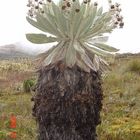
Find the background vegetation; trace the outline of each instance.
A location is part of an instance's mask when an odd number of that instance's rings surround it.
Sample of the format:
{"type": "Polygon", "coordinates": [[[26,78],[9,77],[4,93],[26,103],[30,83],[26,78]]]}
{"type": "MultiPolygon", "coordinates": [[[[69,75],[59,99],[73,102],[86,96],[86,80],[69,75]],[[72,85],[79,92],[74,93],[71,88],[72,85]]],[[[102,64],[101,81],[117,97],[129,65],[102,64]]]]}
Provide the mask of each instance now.
{"type": "MultiPolygon", "coordinates": [[[[98,134],[100,140],[140,140],[140,80],[140,56],[126,57],[126,56],[121,58],[117,57],[114,62],[110,64],[112,70],[103,76],[103,81],[104,97],[102,114],[102,124],[98,128],[98,134]]],[[[37,135],[35,130],[37,129],[35,120],[32,116],[32,110],[31,112],[32,105],[31,98],[34,93],[32,92],[27,92],[26,94],[25,83],[29,85],[28,81],[36,79],[36,74],[33,68],[34,68],[30,59],[25,59],[19,60],[1,60],[0,63],[0,140],[10,140],[7,135],[11,131],[9,127],[9,118],[11,113],[15,114],[17,118],[17,126],[16,130],[17,134],[17,140],[35,140],[37,135]]]]}

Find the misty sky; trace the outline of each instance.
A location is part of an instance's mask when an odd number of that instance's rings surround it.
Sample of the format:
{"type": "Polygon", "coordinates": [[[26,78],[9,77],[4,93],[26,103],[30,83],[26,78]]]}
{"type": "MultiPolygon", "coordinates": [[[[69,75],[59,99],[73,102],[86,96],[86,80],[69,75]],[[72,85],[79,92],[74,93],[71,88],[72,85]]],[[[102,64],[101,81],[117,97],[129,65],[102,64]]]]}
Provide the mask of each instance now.
{"type": "MultiPolygon", "coordinates": [[[[11,43],[20,42],[26,42],[27,44],[27,40],[25,38],[25,33],[33,32],[37,31],[31,26],[27,23],[26,19],[27,7],[26,9],[27,0],[0,0],[0,45],[11,44],[11,43]]],[[[125,25],[124,29],[120,30],[115,30],[111,36],[110,37],[108,44],[110,44],[115,47],[119,48],[122,52],[140,52],[140,41],[139,34],[138,34],[140,30],[140,18],[138,10],[139,10],[140,1],[138,0],[133,1],[125,0],[113,0],[119,2],[123,5],[122,6],[125,25]]],[[[101,1],[103,4],[107,3],[107,0],[98,0],[96,1],[101,1]]],[[[59,0],[54,0],[57,1],[59,0]]]]}

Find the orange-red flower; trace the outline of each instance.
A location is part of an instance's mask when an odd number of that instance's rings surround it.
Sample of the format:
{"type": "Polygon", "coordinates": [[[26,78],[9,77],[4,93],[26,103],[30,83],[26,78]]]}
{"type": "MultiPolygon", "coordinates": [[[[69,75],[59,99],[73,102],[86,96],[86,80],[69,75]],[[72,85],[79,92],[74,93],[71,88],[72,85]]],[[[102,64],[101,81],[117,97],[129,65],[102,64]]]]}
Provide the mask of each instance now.
{"type": "Polygon", "coordinates": [[[9,137],[12,138],[16,138],[17,137],[17,133],[15,132],[10,132],[9,137]]]}
{"type": "Polygon", "coordinates": [[[12,114],[10,117],[10,128],[16,128],[16,116],[12,114]]]}

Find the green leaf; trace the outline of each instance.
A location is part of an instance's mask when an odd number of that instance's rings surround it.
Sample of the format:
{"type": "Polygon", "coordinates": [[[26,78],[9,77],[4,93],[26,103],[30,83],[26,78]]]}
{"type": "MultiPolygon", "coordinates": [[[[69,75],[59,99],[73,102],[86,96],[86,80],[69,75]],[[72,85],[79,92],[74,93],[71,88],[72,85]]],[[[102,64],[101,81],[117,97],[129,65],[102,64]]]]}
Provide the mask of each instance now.
{"type": "Polygon", "coordinates": [[[83,34],[83,38],[87,38],[88,39],[103,33],[109,33],[111,30],[108,29],[107,31],[107,26],[111,27],[110,26],[111,23],[110,22],[112,19],[110,12],[106,12],[102,14],[98,17],[96,14],[96,20],[94,20],[94,22],[93,26],[89,29],[87,33],[86,32],[84,36],[83,34]]]}
{"type": "Polygon", "coordinates": [[[96,43],[93,45],[105,51],[112,52],[116,52],[120,50],[118,49],[117,49],[108,45],[99,43],[96,43]]]}
{"type": "Polygon", "coordinates": [[[101,23],[99,22],[104,22],[104,19],[108,16],[108,12],[104,12],[106,13],[103,13],[99,16],[95,15],[97,16],[97,19],[96,19],[94,24],[101,23]]]}
{"type": "MultiPolygon", "coordinates": [[[[85,71],[89,73],[90,73],[90,69],[84,62],[84,61],[78,58],[77,60],[76,58],[76,62],[77,66],[78,66],[85,71]]],[[[77,55],[79,55],[78,53],[77,55]]]]}
{"type": "Polygon", "coordinates": [[[103,7],[100,7],[97,12],[96,16],[101,16],[103,12],[103,7]]]}
{"type": "Polygon", "coordinates": [[[86,5],[84,4],[82,4],[80,8],[80,11],[78,13],[74,11],[76,10],[74,9],[73,9],[75,14],[74,17],[70,20],[72,23],[72,25],[71,30],[72,30],[71,33],[72,31],[74,36],[75,36],[79,28],[79,26],[82,20],[83,20],[83,16],[85,11],[86,5]]]}
{"type": "Polygon", "coordinates": [[[58,33],[54,26],[49,22],[47,18],[43,17],[44,16],[38,13],[36,17],[37,21],[37,22],[39,25],[44,27],[48,32],[49,33],[59,37],[60,33],[59,35],[58,33]]]}
{"type": "Polygon", "coordinates": [[[107,57],[114,55],[108,52],[103,51],[94,47],[95,46],[92,47],[89,45],[85,43],[84,44],[85,49],[86,49],[93,53],[94,54],[105,57],[105,56],[109,56],[107,57]]]}
{"type": "Polygon", "coordinates": [[[48,32],[48,30],[45,30],[47,29],[43,26],[42,26],[38,23],[32,19],[28,17],[26,17],[27,21],[33,26],[44,32],[48,32]]]}
{"type": "Polygon", "coordinates": [[[38,55],[36,59],[34,60],[39,64],[37,65],[41,65],[41,64],[49,54],[51,54],[56,47],[57,46],[52,46],[50,49],[38,55]]]}
{"type": "Polygon", "coordinates": [[[99,57],[96,55],[94,55],[93,62],[94,65],[97,70],[99,70],[100,64],[99,57]]]}
{"type": "Polygon", "coordinates": [[[42,34],[37,34],[29,33],[31,34],[26,34],[26,36],[27,40],[28,40],[33,43],[38,44],[50,43],[58,41],[58,39],[54,37],[47,37],[46,35],[42,34]]]}
{"type": "Polygon", "coordinates": [[[94,45],[96,43],[102,43],[107,42],[109,37],[107,36],[97,36],[99,37],[95,37],[87,40],[88,43],[92,45],[94,45]]]}
{"type": "Polygon", "coordinates": [[[65,37],[67,33],[67,27],[66,20],[67,20],[63,14],[62,10],[60,10],[58,6],[53,2],[52,3],[52,7],[54,14],[56,18],[56,22],[58,27],[61,31],[63,33],[63,37],[65,37]]]}
{"type": "Polygon", "coordinates": [[[80,56],[76,59],[79,59],[76,61],[80,64],[78,65],[82,65],[80,66],[85,69],[85,65],[88,69],[85,70],[91,69],[97,71],[97,69],[94,65],[92,59],[91,60],[88,54],[88,53],[85,52],[82,46],[81,47],[79,43],[79,47],[80,51],[82,48],[83,50],[81,53],[78,49],[77,54],[80,56]],[[81,62],[80,63],[80,61],[81,61],[81,62]]]}
{"type": "Polygon", "coordinates": [[[98,57],[99,63],[99,70],[102,72],[109,70],[109,66],[107,62],[100,57],[98,57]]]}
{"type": "Polygon", "coordinates": [[[45,15],[48,20],[55,30],[57,31],[58,35],[63,37],[63,33],[58,29],[57,25],[56,16],[52,15],[51,13],[47,8],[47,6],[44,6],[45,15]]]}
{"type": "Polygon", "coordinates": [[[97,7],[96,8],[94,5],[90,7],[92,7],[92,8],[88,10],[90,10],[89,13],[91,12],[92,13],[88,15],[90,16],[86,19],[84,19],[83,28],[80,34],[80,37],[82,37],[85,33],[89,31],[91,26],[93,25],[93,21],[94,21],[96,15],[97,7]]]}
{"type": "Polygon", "coordinates": [[[73,46],[73,42],[71,41],[69,44],[66,54],[66,62],[67,66],[71,67],[75,65],[74,64],[76,63],[76,51],[73,46]]]}
{"type": "Polygon", "coordinates": [[[101,30],[104,26],[104,22],[102,22],[98,24],[94,24],[96,25],[91,29],[92,30],[87,33],[87,38],[91,38],[99,34],[95,34],[98,33],[100,30],[101,32],[101,30]]]}
{"type": "Polygon", "coordinates": [[[60,43],[54,48],[56,49],[52,49],[54,50],[44,59],[44,64],[42,65],[47,66],[56,62],[60,60],[57,59],[56,61],[56,55],[57,57],[58,53],[64,45],[64,44],[63,40],[62,42],[58,42],[60,43]]]}
{"type": "Polygon", "coordinates": [[[88,54],[81,54],[81,58],[87,66],[91,69],[95,70],[94,67],[94,66],[91,60],[90,59],[87,55],[88,54]]]}
{"type": "Polygon", "coordinates": [[[76,41],[73,45],[75,50],[79,53],[81,54],[85,54],[85,49],[84,51],[83,47],[80,45],[81,44],[76,41]]]}
{"type": "Polygon", "coordinates": [[[54,64],[58,62],[59,61],[64,61],[64,60],[66,53],[67,49],[65,45],[66,45],[66,42],[63,42],[56,47],[59,49],[56,50],[56,54],[54,55],[52,59],[51,64],[54,64]]]}
{"type": "Polygon", "coordinates": [[[87,18],[85,17],[84,16],[86,9],[86,5],[83,3],[80,10],[80,16],[81,14],[80,19],[80,21],[78,25],[79,25],[77,29],[76,28],[76,33],[75,38],[78,38],[82,29],[83,29],[83,24],[84,18],[87,18]]]}
{"type": "Polygon", "coordinates": [[[64,61],[66,55],[67,49],[66,45],[68,44],[66,41],[62,47],[60,45],[58,52],[57,50],[57,54],[53,57],[52,63],[55,63],[59,61],[64,61]]]}
{"type": "Polygon", "coordinates": [[[105,25],[101,32],[104,33],[111,33],[113,31],[114,27],[114,25],[105,25]]]}

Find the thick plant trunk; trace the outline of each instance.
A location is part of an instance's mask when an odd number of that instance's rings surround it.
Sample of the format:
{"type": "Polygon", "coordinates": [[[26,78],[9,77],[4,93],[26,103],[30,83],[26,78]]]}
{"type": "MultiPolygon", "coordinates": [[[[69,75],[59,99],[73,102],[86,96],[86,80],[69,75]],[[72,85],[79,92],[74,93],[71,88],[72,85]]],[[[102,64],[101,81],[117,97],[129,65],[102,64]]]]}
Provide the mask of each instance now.
{"type": "Polygon", "coordinates": [[[48,68],[42,68],[39,72],[39,76],[38,81],[36,87],[36,92],[33,98],[34,101],[33,114],[36,119],[38,126],[39,131],[38,140],[97,140],[96,130],[96,126],[100,123],[100,113],[102,106],[102,92],[100,74],[99,72],[94,72],[86,73],[76,66],[72,68],[67,68],[61,63],[57,64],[48,68]]]}

